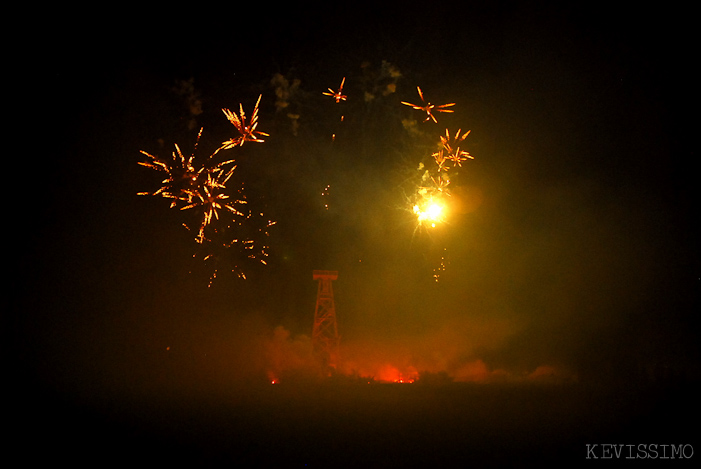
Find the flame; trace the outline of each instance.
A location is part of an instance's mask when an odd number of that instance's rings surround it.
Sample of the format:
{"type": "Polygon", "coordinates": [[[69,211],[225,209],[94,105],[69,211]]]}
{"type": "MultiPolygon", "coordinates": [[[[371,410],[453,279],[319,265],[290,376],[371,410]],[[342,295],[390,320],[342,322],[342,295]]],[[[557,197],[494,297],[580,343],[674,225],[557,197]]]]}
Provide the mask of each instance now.
{"type": "Polygon", "coordinates": [[[270,383],[270,384],[274,385],[279,383],[279,380],[277,376],[272,370],[268,370],[267,372],[267,376],[270,383]]]}

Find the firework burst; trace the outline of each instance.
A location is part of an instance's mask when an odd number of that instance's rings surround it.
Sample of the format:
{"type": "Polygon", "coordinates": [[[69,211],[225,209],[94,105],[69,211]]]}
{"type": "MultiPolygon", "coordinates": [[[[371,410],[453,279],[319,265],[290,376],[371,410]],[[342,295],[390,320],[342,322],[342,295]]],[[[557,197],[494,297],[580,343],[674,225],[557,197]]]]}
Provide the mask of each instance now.
{"type": "MultiPolygon", "coordinates": [[[[463,132],[460,128],[452,135],[447,128],[444,135],[440,135],[436,150],[431,155],[431,159],[426,156],[423,162],[419,163],[418,169],[419,181],[412,184],[413,188],[411,196],[407,198],[406,210],[410,211],[414,216],[416,221],[415,234],[420,230],[427,230],[431,232],[440,225],[449,223],[451,209],[454,205],[451,192],[451,179],[456,179],[460,172],[455,168],[461,168],[464,161],[474,158],[465,150],[461,146],[471,131],[463,132]]],[[[442,247],[441,255],[436,257],[436,251],[432,250],[432,254],[427,257],[433,257],[436,264],[433,268],[432,276],[434,281],[438,282],[445,273],[449,264],[446,247],[442,247]]],[[[431,246],[442,244],[446,240],[437,232],[438,236],[431,235],[431,246]]],[[[413,177],[408,180],[416,181],[413,177]]]]}
{"type": "Polygon", "coordinates": [[[447,198],[451,197],[449,186],[451,182],[448,171],[453,168],[462,166],[462,162],[473,158],[467,151],[463,150],[458,146],[469,136],[470,131],[463,133],[460,128],[451,138],[450,130],[446,129],[445,135],[440,136],[440,149],[431,155],[436,166],[425,167],[422,162],[418,168],[421,173],[421,180],[416,186],[413,197],[409,201],[409,205],[417,220],[417,227],[429,227],[434,228],[440,223],[445,222],[447,215],[447,198]]]}
{"type": "Polygon", "coordinates": [[[222,110],[226,117],[234,126],[240,134],[238,137],[230,139],[222,143],[221,149],[228,149],[243,145],[246,141],[264,143],[263,137],[270,136],[267,133],[256,130],[258,123],[258,118],[259,106],[262,96],[260,94],[255,105],[248,124],[246,124],[246,117],[241,103],[239,107],[239,114],[225,108],[222,110]]]}
{"type": "Polygon", "coordinates": [[[340,103],[340,101],[345,101],[347,98],[347,96],[343,94],[343,88],[345,81],[345,77],[343,77],[339,88],[336,92],[332,88],[328,88],[328,91],[321,93],[325,95],[333,97],[336,103],[340,103]]]}
{"type": "Polygon", "coordinates": [[[219,220],[220,216],[220,211],[227,210],[236,216],[243,217],[244,215],[241,211],[236,208],[235,204],[241,205],[247,203],[244,197],[233,200],[224,192],[227,182],[235,170],[235,166],[225,173],[221,170],[207,173],[207,179],[198,191],[193,191],[190,195],[193,202],[181,208],[181,210],[186,210],[198,207],[202,210],[202,220],[196,237],[196,241],[201,244],[205,238],[205,229],[211,224],[214,219],[219,220]]]}
{"type": "Polygon", "coordinates": [[[453,138],[451,144],[451,139],[448,128],[446,129],[445,136],[440,137],[442,149],[432,155],[436,160],[436,162],[439,166],[439,171],[443,169],[447,170],[448,168],[443,166],[446,161],[450,161],[455,165],[460,167],[462,166],[462,162],[468,159],[474,159],[467,151],[461,150],[459,146],[453,147],[463,141],[469,135],[470,131],[469,130],[461,135],[461,129],[458,129],[453,138]]]}
{"type": "Polygon", "coordinates": [[[139,192],[138,195],[143,195],[160,196],[165,198],[172,199],[171,208],[177,205],[178,201],[183,201],[190,202],[193,190],[197,187],[197,182],[202,170],[196,169],[193,163],[194,155],[202,133],[202,129],[200,129],[193,151],[188,157],[185,157],[179,146],[175,144],[175,151],[172,152],[172,158],[167,161],[144,151],[140,152],[149,159],[138,164],[153,169],[157,171],[166,173],[167,177],[161,181],[161,187],[152,192],[139,192]]]}
{"type": "Polygon", "coordinates": [[[417,86],[417,90],[420,98],[424,105],[418,105],[402,101],[401,103],[408,106],[412,107],[414,109],[424,111],[427,115],[425,121],[432,120],[435,124],[437,121],[433,113],[438,112],[450,113],[455,112],[451,109],[445,109],[455,105],[455,103],[444,104],[440,105],[435,105],[430,103],[425,100],[423,93],[420,87],[417,86]]]}
{"type": "MultiPolygon", "coordinates": [[[[245,279],[245,275],[236,260],[251,259],[265,265],[267,256],[267,243],[261,243],[259,238],[268,236],[268,229],[276,223],[270,220],[260,221],[265,218],[262,213],[254,217],[250,209],[241,183],[240,188],[232,190],[229,183],[237,167],[234,159],[223,160],[217,157],[223,150],[229,150],[242,145],[247,141],[262,142],[262,137],[269,135],[256,130],[258,123],[259,96],[248,124],[241,104],[239,115],[224,108],[224,114],[239,132],[240,136],[228,140],[207,157],[200,161],[195,157],[202,132],[200,128],[193,152],[187,157],[176,144],[171,158],[163,159],[141,150],[147,159],[138,164],[166,174],[159,188],[152,192],[138,192],[139,195],[161,196],[172,200],[170,207],[196,214],[197,223],[182,223],[188,230],[196,233],[195,240],[198,247],[193,257],[218,266],[221,259],[230,259],[231,271],[245,279]],[[230,254],[235,251],[240,255],[236,258],[230,254]],[[253,224],[259,228],[252,229],[253,224]]],[[[216,277],[219,268],[215,267],[210,282],[216,277]]]]}

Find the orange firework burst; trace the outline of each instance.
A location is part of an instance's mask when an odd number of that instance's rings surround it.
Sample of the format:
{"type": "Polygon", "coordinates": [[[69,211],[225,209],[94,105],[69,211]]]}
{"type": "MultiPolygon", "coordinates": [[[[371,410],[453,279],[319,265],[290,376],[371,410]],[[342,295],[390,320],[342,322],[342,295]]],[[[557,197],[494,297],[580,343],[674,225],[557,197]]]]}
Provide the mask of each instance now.
{"type": "MultiPolygon", "coordinates": [[[[220,259],[231,259],[232,271],[244,279],[246,274],[237,266],[241,256],[266,264],[267,248],[259,239],[262,233],[268,237],[268,228],[276,223],[267,219],[261,228],[261,222],[254,219],[243,191],[243,182],[239,189],[231,191],[227,186],[236,168],[234,158],[224,161],[216,156],[222,151],[243,145],[245,141],[263,142],[263,137],[269,134],[257,130],[259,105],[263,96],[259,96],[248,123],[241,104],[239,114],[223,108],[224,114],[239,132],[240,136],[226,141],[209,156],[200,160],[195,155],[202,133],[200,128],[192,154],[185,156],[177,144],[171,158],[160,158],[144,151],[140,152],[148,158],[138,164],[167,174],[166,178],[161,181],[161,186],[153,192],[139,192],[138,195],[152,195],[172,199],[171,208],[178,207],[183,211],[193,212],[199,221],[182,224],[189,230],[197,233],[195,240],[198,247],[194,257],[201,257],[204,262],[218,264],[220,259]],[[233,247],[238,247],[238,256],[229,254],[233,247]],[[250,225],[259,226],[257,230],[250,225]]],[[[217,276],[216,267],[209,283],[217,276]]],[[[260,213],[261,221],[265,217],[260,213]]]]}
{"type": "MultiPolygon", "coordinates": [[[[444,149],[440,151],[442,160],[450,160],[456,165],[461,167],[461,162],[470,159],[474,159],[468,152],[460,149],[459,146],[454,149],[452,148],[450,135],[448,129],[446,129],[445,137],[440,137],[443,148],[444,149]],[[445,149],[446,155],[441,154],[445,149]]],[[[455,144],[463,142],[470,132],[469,130],[461,136],[461,129],[458,129],[453,139],[455,144]]],[[[433,154],[434,157],[438,164],[437,154],[433,154]]]]}
{"type": "Polygon", "coordinates": [[[246,200],[242,198],[231,202],[227,201],[230,196],[223,193],[227,182],[236,167],[235,166],[225,173],[221,170],[216,171],[216,176],[211,172],[207,174],[207,178],[200,190],[190,194],[193,199],[198,199],[180,209],[187,210],[196,207],[201,207],[203,210],[203,217],[198,234],[196,239],[199,244],[205,240],[204,229],[211,223],[213,218],[219,220],[219,210],[225,209],[238,216],[244,217],[244,214],[238,210],[232,205],[233,203],[246,204],[246,200]]]}
{"type": "Polygon", "coordinates": [[[432,154],[433,157],[438,167],[438,171],[447,171],[450,167],[445,165],[448,160],[444,152],[444,149],[442,149],[437,152],[432,154]]]}
{"type": "Polygon", "coordinates": [[[348,98],[347,97],[346,95],[342,94],[343,88],[345,81],[345,77],[343,77],[342,81],[338,90],[339,91],[335,91],[329,87],[327,92],[323,92],[322,94],[333,97],[334,98],[336,103],[339,103],[340,101],[344,101],[348,98]]]}
{"type": "Polygon", "coordinates": [[[230,139],[222,143],[221,149],[229,149],[238,146],[242,146],[246,141],[257,142],[261,142],[265,141],[261,137],[270,135],[261,131],[256,130],[258,123],[258,115],[259,105],[262,95],[260,95],[255,105],[252,115],[248,124],[245,123],[245,115],[242,103],[240,106],[239,115],[228,109],[222,109],[228,120],[234,125],[240,134],[240,136],[235,138],[230,139]]]}
{"type": "Polygon", "coordinates": [[[450,107],[455,105],[455,103],[444,104],[440,105],[434,105],[430,103],[425,101],[421,88],[417,86],[419,96],[424,104],[423,106],[417,105],[402,101],[401,103],[405,105],[409,106],[417,110],[420,110],[426,112],[427,116],[425,120],[426,122],[430,119],[437,123],[437,121],[432,112],[453,112],[453,110],[444,108],[450,107]]]}
{"type": "Polygon", "coordinates": [[[161,196],[165,198],[173,199],[171,204],[171,208],[175,206],[179,200],[188,200],[183,198],[183,188],[188,186],[197,179],[197,173],[191,164],[191,160],[186,160],[183,156],[177,144],[175,145],[176,151],[172,153],[174,165],[164,161],[153,155],[142,150],[141,153],[149,158],[152,161],[140,162],[138,164],[158,171],[162,171],[166,173],[168,177],[161,181],[162,186],[152,192],[138,192],[137,195],[144,195],[161,196]]]}
{"type": "MultiPolygon", "coordinates": [[[[142,154],[148,157],[150,161],[141,162],[137,164],[159,171],[164,171],[168,175],[161,183],[161,187],[153,192],[139,192],[138,195],[152,195],[172,199],[171,209],[180,201],[191,203],[194,194],[198,192],[203,174],[209,171],[218,171],[234,160],[222,162],[209,169],[204,164],[197,169],[194,164],[195,154],[203,129],[200,129],[192,153],[186,158],[177,144],[169,162],[142,150],[142,154]]],[[[218,149],[206,159],[209,163],[219,151],[218,149]]]]}
{"type": "Polygon", "coordinates": [[[461,150],[458,145],[465,140],[470,131],[463,133],[460,128],[452,138],[447,128],[444,136],[440,136],[441,149],[431,155],[437,166],[436,170],[425,169],[422,162],[418,169],[423,172],[421,182],[418,186],[411,205],[418,222],[417,226],[426,225],[434,227],[439,223],[445,221],[445,205],[446,197],[452,196],[449,189],[450,181],[447,171],[458,166],[462,167],[462,162],[473,158],[466,150],[461,150]]]}

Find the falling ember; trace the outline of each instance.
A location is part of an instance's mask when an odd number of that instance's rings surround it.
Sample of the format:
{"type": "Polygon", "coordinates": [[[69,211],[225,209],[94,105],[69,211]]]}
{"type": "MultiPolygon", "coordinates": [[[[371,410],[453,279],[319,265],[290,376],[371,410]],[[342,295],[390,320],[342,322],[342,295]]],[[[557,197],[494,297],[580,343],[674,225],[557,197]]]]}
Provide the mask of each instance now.
{"type": "Polygon", "coordinates": [[[327,184],[324,188],[321,193],[321,195],[324,199],[324,206],[325,210],[329,210],[329,203],[326,199],[329,197],[330,184],[327,184]]]}
{"type": "Polygon", "coordinates": [[[238,264],[246,259],[264,265],[268,264],[268,246],[264,239],[270,236],[269,229],[277,223],[266,218],[263,213],[259,213],[259,218],[250,212],[248,215],[232,220],[227,224],[209,228],[193,258],[201,257],[204,262],[212,266],[213,272],[210,277],[209,286],[211,287],[218,274],[219,270],[229,271],[242,279],[246,280],[246,274],[238,264]]]}
{"type": "Polygon", "coordinates": [[[412,107],[413,109],[420,110],[426,112],[427,116],[425,121],[432,120],[435,124],[437,121],[433,113],[434,112],[445,112],[450,113],[455,112],[451,109],[446,109],[447,107],[451,107],[455,105],[455,103],[444,104],[440,105],[434,105],[424,99],[423,93],[420,87],[417,86],[417,89],[419,96],[424,104],[423,106],[410,103],[402,101],[401,103],[408,106],[412,107]]]}
{"type": "Polygon", "coordinates": [[[442,272],[445,272],[448,261],[447,261],[445,252],[447,248],[443,248],[444,253],[441,257],[439,266],[435,268],[434,269],[433,277],[436,283],[437,282],[438,282],[442,272]]]}

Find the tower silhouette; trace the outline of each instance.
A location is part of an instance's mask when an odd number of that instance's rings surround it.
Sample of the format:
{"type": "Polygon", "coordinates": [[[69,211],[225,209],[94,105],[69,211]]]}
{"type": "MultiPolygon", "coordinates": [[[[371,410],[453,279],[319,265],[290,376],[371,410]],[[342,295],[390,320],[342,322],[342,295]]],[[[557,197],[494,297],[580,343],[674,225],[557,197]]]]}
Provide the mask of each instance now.
{"type": "Polygon", "coordinates": [[[314,354],[320,362],[325,371],[331,372],[336,367],[338,358],[339,338],[337,325],[333,292],[332,285],[332,281],[338,278],[338,271],[313,270],[313,279],[318,281],[318,289],[313,329],[312,334],[312,343],[314,354]]]}

